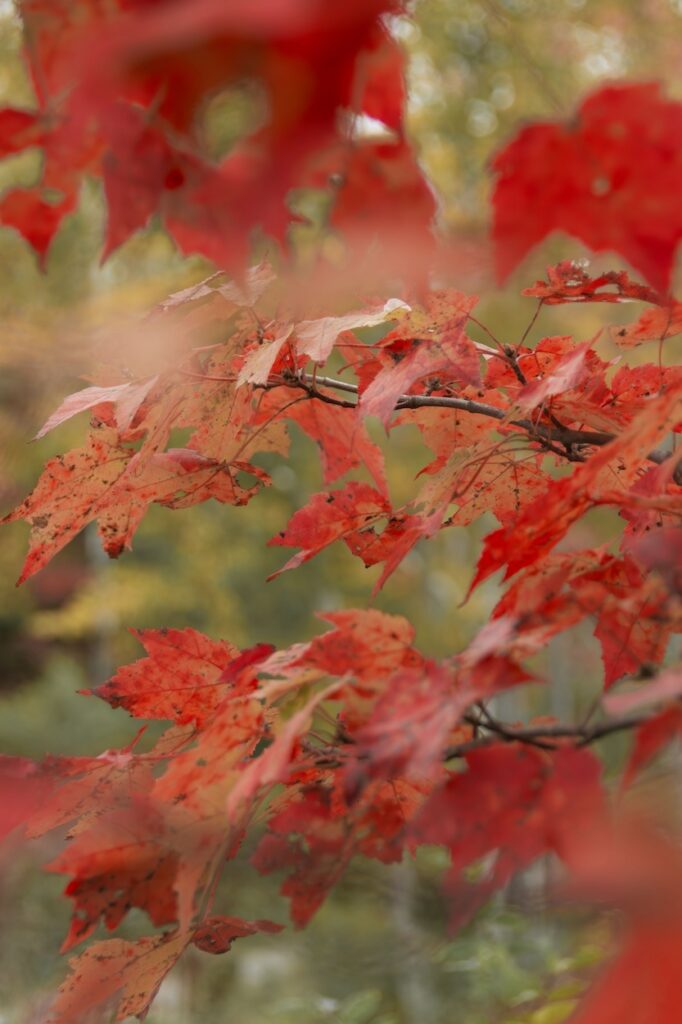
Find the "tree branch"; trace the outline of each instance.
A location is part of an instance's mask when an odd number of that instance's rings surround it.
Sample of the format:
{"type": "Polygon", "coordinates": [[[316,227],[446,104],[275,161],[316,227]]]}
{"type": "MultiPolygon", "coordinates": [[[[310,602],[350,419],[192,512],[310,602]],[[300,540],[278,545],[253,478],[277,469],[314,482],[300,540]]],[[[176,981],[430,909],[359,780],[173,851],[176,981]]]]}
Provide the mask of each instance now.
{"type": "MultiPolygon", "coordinates": [[[[651,710],[612,718],[596,724],[569,725],[560,723],[532,726],[514,726],[495,719],[486,708],[484,715],[478,716],[471,712],[464,714],[462,720],[474,727],[474,734],[472,738],[448,747],[443,754],[443,761],[461,758],[473,751],[491,746],[499,742],[520,743],[542,750],[555,751],[563,740],[571,740],[576,748],[585,747],[609,735],[636,728],[650,719],[652,715],[651,710]]],[[[304,739],[302,746],[314,759],[317,766],[328,769],[340,768],[354,745],[354,739],[344,730],[343,735],[337,735],[335,743],[316,744],[304,739]]]]}
{"type": "MultiPolygon", "coordinates": [[[[607,432],[571,429],[560,425],[537,424],[528,419],[507,420],[509,412],[485,403],[472,400],[447,396],[419,395],[401,395],[395,405],[395,410],[429,407],[449,408],[502,421],[526,431],[532,440],[545,445],[556,454],[573,461],[585,461],[585,456],[573,449],[582,446],[604,446],[616,439],[617,435],[607,432]],[[556,447],[552,442],[559,442],[565,450],[556,447]]],[[[330,377],[303,373],[297,378],[293,376],[282,383],[303,388],[310,396],[323,401],[334,401],[330,396],[326,396],[317,389],[323,387],[358,395],[358,385],[330,377]]],[[[647,454],[647,460],[660,465],[674,455],[674,451],[655,449],[647,454]]],[[[673,474],[675,482],[682,485],[682,457],[673,474]]],[[[343,403],[347,406],[354,403],[343,403]]]]}
{"type": "Polygon", "coordinates": [[[584,747],[608,735],[635,728],[648,720],[651,716],[651,712],[648,711],[610,719],[593,725],[569,725],[557,723],[535,726],[516,727],[496,720],[487,711],[484,719],[466,713],[462,720],[476,727],[478,734],[472,739],[448,748],[445,754],[445,761],[461,757],[473,750],[488,746],[501,740],[508,742],[519,742],[546,750],[556,750],[558,740],[573,739],[576,747],[584,747]],[[480,730],[488,730],[484,734],[480,730]]]}

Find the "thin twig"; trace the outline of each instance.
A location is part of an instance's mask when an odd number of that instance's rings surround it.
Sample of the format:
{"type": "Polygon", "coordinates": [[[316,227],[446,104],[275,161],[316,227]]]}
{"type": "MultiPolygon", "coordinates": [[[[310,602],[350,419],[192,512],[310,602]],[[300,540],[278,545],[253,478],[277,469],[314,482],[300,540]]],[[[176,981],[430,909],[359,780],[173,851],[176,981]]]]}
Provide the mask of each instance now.
{"type": "Polygon", "coordinates": [[[576,747],[584,747],[609,735],[635,728],[649,719],[652,714],[648,711],[610,719],[593,725],[570,725],[555,723],[537,726],[516,727],[496,720],[487,711],[485,720],[469,714],[464,715],[464,719],[468,724],[475,725],[479,731],[483,729],[487,730],[486,734],[481,733],[473,739],[449,747],[445,754],[445,760],[461,757],[472,750],[491,745],[499,741],[510,742],[517,742],[547,750],[555,750],[559,740],[573,740],[576,747]]]}
{"type": "Polygon", "coordinates": [[[516,348],[516,353],[520,350],[535,324],[542,309],[544,304],[544,300],[540,299],[534,313],[523,334],[516,348]]]}
{"type": "MultiPolygon", "coordinates": [[[[518,726],[502,722],[494,718],[488,709],[479,703],[476,707],[478,713],[473,712],[465,713],[462,720],[473,727],[473,734],[471,738],[451,746],[444,751],[443,758],[445,762],[463,757],[473,751],[485,748],[501,742],[521,744],[545,751],[556,751],[565,741],[571,741],[575,749],[585,747],[609,735],[633,729],[649,720],[652,714],[649,710],[607,720],[590,726],[586,723],[575,725],[555,723],[533,726],[518,726]]],[[[338,740],[342,745],[329,744],[319,745],[304,741],[302,745],[307,754],[313,757],[319,768],[336,769],[346,763],[354,740],[351,734],[345,732],[338,740]]],[[[367,751],[360,753],[361,760],[367,759],[367,751]]]]}

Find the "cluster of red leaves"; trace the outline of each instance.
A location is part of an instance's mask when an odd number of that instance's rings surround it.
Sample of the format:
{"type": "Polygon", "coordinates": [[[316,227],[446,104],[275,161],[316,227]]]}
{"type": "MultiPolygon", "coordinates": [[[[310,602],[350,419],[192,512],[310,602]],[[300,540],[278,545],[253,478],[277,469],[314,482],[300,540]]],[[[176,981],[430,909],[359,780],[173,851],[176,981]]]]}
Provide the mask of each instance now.
{"type": "Polygon", "coordinates": [[[657,83],[607,86],[586,99],[570,124],[540,123],[526,127],[495,159],[493,169],[497,177],[494,232],[499,277],[506,278],[531,247],[557,229],[580,238],[592,251],[617,251],[657,289],[668,289],[678,243],[682,238],[682,200],[678,185],[682,168],[682,152],[678,142],[682,128],[682,104],[662,98],[657,83]]]}
{"type": "Polygon", "coordinates": [[[244,0],[226,5],[222,0],[168,0],[154,4],[130,3],[126,0],[21,0],[19,5],[26,32],[25,56],[36,98],[36,110],[0,109],[0,156],[40,146],[44,158],[40,179],[33,187],[12,189],[0,199],[0,220],[20,231],[43,258],[64,216],[74,210],[85,174],[103,179],[108,208],[105,256],[158,214],[183,252],[199,252],[221,265],[242,270],[255,226],[282,243],[292,216],[285,203],[292,187],[317,187],[340,195],[331,216],[332,226],[345,229],[348,244],[361,247],[389,226],[396,203],[401,203],[413,230],[412,243],[429,247],[434,201],[403,134],[404,55],[380,18],[400,10],[399,0],[355,0],[339,5],[320,0],[244,0]],[[244,87],[246,82],[263,91],[267,119],[218,161],[211,160],[202,126],[210,98],[244,87]],[[360,114],[382,122],[389,139],[355,139],[352,125],[360,114]]]}
{"type": "MultiPolygon", "coordinates": [[[[525,662],[554,636],[588,617],[603,651],[605,685],[654,674],[682,620],[680,574],[671,570],[669,551],[678,544],[682,489],[663,445],[682,420],[682,374],[653,364],[612,370],[591,345],[556,336],[516,350],[477,344],[466,333],[476,299],[448,290],[430,293],[421,305],[390,301],[352,313],[301,320],[286,310],[272,271],[262,264],[239,289],[220,274],[164,303],[147,322],[183,339],[169,364],[150,377],[88,388],[67,398],[40,433],[87,409],[92,415],[87,445],[50,461],[32,494],[9,517],[31,523],[31,545],[21,579],[38,570],[89,521],[98,520],[103,545],[114,557],[127,545],[151,501],[178,509],[210,498],[242,505],[270,480],[255,460],[260,452],[285,454],[292,421],[317,444],[326,491],[311,496],[272,543],[301,549],[282,567],[289,570],[340,539],[368,565],[382,564],[379,588],[419,540],[492,513],[502,525],[486,538],[473,586],[505,565],[512,583],[469,648],[439,664],[416,651],[409,623],[371,610],[326,615],[333,628],[310,643],[275,652],[266,645],[244,653],[189,630],[140,633],[148,657],[121,670],[95,693],[135,717],[173,723],[150,752],[112,751],[96,759],[51,759],[39,766],[5,760],[4,786],[21,797],[7,803],[6,830],[25,822],[30,835],[71,823],[71,842],[49,868],[67,874],[75,914],[64,949],[88,937],[100,922],[114,930],[131,907],[144,909],[162,934],[136,942],[102,941],[80,955],[55,1004],[52,1020],[63,1023],[96,1006],[143,1015],[162,978],[190,942],[209,952],[225,952],[234,938],[277,926],[206,915],[212,891],[257,814],[268,823],[252,858],[257,871],[287,870],[283,887],[295,925],[305,925],[356,854],[394,862],[421,843],[443,843],[453,859],[444,884],[452,899],[452,926],[459,926],[514,873],[548,851],[562,857],[580,888],[586,844],[610,841],[608,804],[594,755],[557,735],[541,741],[471,713],[501,690],[536,677],[525,662]],[[396,509],[390,499],[381,450],[366,433],[365,416],[379,415],[387,430],[411,421],[432,453],[411,502],[396,509]],[[606,503],[622,511],[624,527],[620,549],[556,550],[573,525],[590,510],[606,503]],[[337,349],[347,364],[338,379],[305,370],[309,361],[323,364],[337,349]],[[218,321],[224,341],[192,348],[193,328],[218,321]],[[464,869],[495,852],[492,868],[475,887],[462,881],[464,869]],[[175,427],[191,428],[185,449],[165,447],[175,427]],[[385,329],[379,342],[363,343],[363,327],[385,329]],[[359,469],[372,480],[336,481],[359,469]],[[446,767],[456,757],[465,758],[466,772],[446,767]]],[[[658,709],[640,716],[627,781],[682,729],[680,675],[669,668],[643,689],[658,709]]],[[[572,288],[566,266],[549,270],[554,302],[562,286],[572,288]]],[[[664,300],[619,275],[623,295],[664,300]]],[[[580,272],[584,295],[594,283],[580,272]]]]}
{"type": "MultiPolygon", "coordinates": [[[[162,980],[189,944],[210,953],[225,953],[235,939],[280,926],[213,913],[218,882],[253,827],[261,830],[252,861],[257,872],[284,871],[293,922],[305,926],[356,854],[392,863],[422,843],[442,843],[452,858],[446,879],[455,929],[516,872],[548,852],[564,861],[574,892],[626,905],[633,935],[577,1020],[666,1024],[681,1017],[682,995],[673,951],[680,951],[680,851],[613,815],[590,741],[625,727],[636,733],[624,785],[682,728],[680,672],[664,665],[669,640],[682,621],[679,463],[668,439],[682,423],[682,372],[659,362],[614,369],[589,343],[554,335],[533,346],[475,343],[469,331],[477,298],[444,287],[405,301],[380,299],[352,312],[298,307],[266,262],[230,282],[222,272],[170,298],[147,317],[142,333],[165,340],[157,357],[137,350],[59,407],[39,435],[88,410],[91,426],[84,446],[49,461],[34,490],[5,520],[27,520],[32,534],[21,581],[38,571],[88,523],[97,520],[103,545],[113,558],[129,545],[150,503],[178,509],[210,499],[243,506],[270,482],[259,455],[286,455],[291,422],[317,444],[324,484],[270,543],[299,549],[282,568],[293,569],[339,539],[385,583],[417,542],[492,513],[500,524],[485,540],[472,588],[501,568],[510,582],[486,624],[466,649],[438,663],[417,651],[409,622],[371,610],[329,613],[330,629],[310,642],[275,651],[264,644],[243,652],[188,629],[139,633],[147,654],[93,692],[135,717],[170,723],[150,750],[137,743],[93,758],[0,759],[0,835],[21,828],[31,837],[68,826],[70,841],[48,868],[66,875],[74,912],[65,950],[88,938],[100,923],[112,931],[135,906],[161,931],[136,941],[100,940],[79,955],[50,1012],[52,1024],[72,1024],[98,1013],[144,1016],[162,980]],[[527,663],[553,636],[589,618],[603,654],[606,717],[594,724],[499,723],[486,703],[504,689],[537,678],[527,663]],[[386,429],[414,423],[433,457],[422,469],[413,499],[396,508],[388,488],[381,449],[367,433],[366,417],[377,417],[386,429]],[[619,545],[579,550],[576,523],[600,505],[617,509],[624,523],[619,545]],[[475,885],[466,882],[467,868],[487,864],[475,885]],[[609,689],[628,679],[642,683],[634,693],[609,689]],[[170,445],[177,428],[189,434],[184,448],[170,445]]],[[[403,135],[403,58],[380,18],[397,7],[388,2],[178,0],[156,4],[23,0],[37,111],[0,111],[0,152],[43,147],[43,177],[36,188],[11,192],[0,201],[0,216],[44,252],[85,173],[103,176],[109,207],[108,251],[158,213],[180,246],[241,269],[256,224],[282,240],[292,185],[329,183],[336,196],[330,220],[356,246],[374,229],[402,252],[429,232],[432,200],[403,135]],[[246,77],[258,78],[269,99],[268,122],[216,165],[202,156],[199,121],[207,96],[246,77]],[[338,128],[341,112],[377,117],[394,135],[377,145],[338,128]]],[[[565,227],[595,249],[615,248],[646,276],[647,286],[618,271],[594,277],[564,262],[527,292],[544,303],[643,301],[651,306],[634,325],[613,332],[623,349],[680,332],[679,306],[665,292],[681,226],[678,188],[680,104],[662,100],[652,85],[604,89],[583,104],[577,128],[543,124],[525,129],[497,159],[496,236],[503,275],[551,229],[565,227]]]]}

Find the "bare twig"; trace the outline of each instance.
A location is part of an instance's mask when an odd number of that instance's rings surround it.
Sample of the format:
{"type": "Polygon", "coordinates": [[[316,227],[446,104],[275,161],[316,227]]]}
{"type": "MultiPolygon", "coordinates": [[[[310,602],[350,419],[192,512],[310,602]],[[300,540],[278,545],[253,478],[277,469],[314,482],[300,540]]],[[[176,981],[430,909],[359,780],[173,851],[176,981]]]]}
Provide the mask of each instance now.
{"type": "Polygon", "coordinates": [[[569,725],[558,723],[551,723],[535,726],[516,726],[496,720],[487,711],[484,722],[480,717],[466,714],[463,720],[477,728],[478,735],[472,739],[448,748],[444,759],[449,760],[461,757],[473,750],[488,746],[500,741],[509,742],[517,742],[547,750],[555,750],[560,740],[573,740],[576,747],[587,746],[609,735],[635,728],[649,719],[651,713],[649,711],[606,720],[595,724],[569,725]]]}
{"type": "MultiPolygon", "coordinates": [[[[444,751],[443,760],[448,761],[464,757],[470,752],[488,747],[501,742],[521,744],[545,751],[554,751],[567,743],[576,748],[582,748],[613,734],[634,729],[651,718],[651,710],[612,718],[592,725],[587,723],[579,724],[550,723],[532,726],[521,726],[499,721],[482,705],[478,704],[475,711],[464,714],[462,721],[472,726],[473,734],[471,738],[450,746],[444,751]]],[[[342,736],[338,736],[335,743],[318,744],[305,740],[302,747],[319,767],[330,769],[341,767],[352,754],[354,738],[345,731],[342,736]]],[[[362,761],[368,759],[367,751],[358,754],[362,761]]]]}

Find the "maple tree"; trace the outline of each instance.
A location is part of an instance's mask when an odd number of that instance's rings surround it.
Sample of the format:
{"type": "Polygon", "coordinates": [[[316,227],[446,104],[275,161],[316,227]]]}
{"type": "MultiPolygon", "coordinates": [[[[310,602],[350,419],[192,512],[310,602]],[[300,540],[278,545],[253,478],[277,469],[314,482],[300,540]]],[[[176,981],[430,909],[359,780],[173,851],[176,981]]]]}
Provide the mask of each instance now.
{"type": "Polygon", "coordinates": [[[523,129],[494,160],[493,234],[499,275],[506,277],[531,247],[557,228],[622,257],[645,279],[639,283],[621,269],[596,275],[566,259],[524,293],[537,307],[575,303],[643,303],[646,309],[629,327],[614,326],[611,340],[623,352],[654,342],[656,361],[613,368],[591,342],[553,335],[536,343],[473,339],[477,298],[428,280],[448,264],[431,228],[436,204],[404,131],[404,57],[386,25],[402,6],[385,0],[261,0],[257,3],[24,0],[20,5],[37,108],[0,110],[0,152],[6,156],[38,145],[44,154],[40,182],[1,197],[0,219],[23,234],[42,259],[87,174],[102,178],[109,210],[104,256],[157,215],[183,252],[199,252],[217,264],[216,272],[151,310],[134,341],[164,336],[168,343],[126,369],[100,366],[101,379],[65,399],[37,436],[86,411],[91,423],[83,446],[49,461],[33,491],[5,520],[26,520],[32,531],[20,583],[38,572],[91,521],[112,558],[126,550],[151,503],[178,510],[209,500],[245,506],[271,482],[259,455],[287,456],[291,423],[318,445],[325,489],[309,498],[270,543],[297,550],[277,572],[294,569],[340,539],[367,566],[380,566],[379,590],[418,542],[492,514],[500,525],[485,538],[471,590],[500,569],[510,583],[468,647],[438,661],[419,651],[410,622],[371,608],[326,612],[321,635],[278,651],[264,643],[243,651],[187,628],[139,632],[146,655],[89,693],[139,719],[168,723],[158,740],[92,756],[0,759],[0,836],[19,828],[30,838],[67,826],[69,841],[47,869],[67,876],[73,916],[64,951],[86,940],[101,923],[113,932],[133,907],[144,910],[156,931],[144,938],[98,940],[76,956],[49,1013],[53,1024],[90,1020],[92,1012],[144,1017],[163,979],[188,947],[222,955],[236,939],[282,928],[270,920],[246,921],[217,911],[215,890],[248,834],[259,835],[251,864],[261,874],[283,870],[293,924],[305,927],[356,854],[393,864],[422,844],[444,845],[451,859],[444,880],[455,930],[520,870],[547,853],[563,861],[570,892],[623,906],[629,922],[622,950],[576,1012],[575,1021],[665,1024],[680,1017],[682,997],[676,962],[682,943],[679,847],[632,816],[607,790],[593,742],[623,730],[635,736],[621,789],[682,729],[682,673],[666,655],[682,614],[679,564],[682,469],[673,441],[682,424],[682,371],[659,358],[662,344],[681,331],[680,305],[669,292],[682,217],[679,188],[682,107],[651,84],[613,84],[588,97],[571,124],[537,124],[523,129]],[[604,696],[585,722],[500,720],[491,703],[502,691],[537,678],[528,661],[555,636],[588,618],[602,650],[604,696]],[[327,225],[360,269],[380,260],[387,274],[360,309],[342,311],[299,284],[290,250],[288,197],[293,188],[318,188],[328,200],[327,225]],[[217,162],[206,155],[200,121],[209,96],[240,83],[254,77],[269,99],[266,121],[217,162]],[[432,454],[406,505],[393,505],[381,450],[366,428],[372,416],[387,430],[411,422],[432,454]],[[603,505],[619,512],[621,531],[602,547],[560,546],[575,523],[603,505]],[[253,242],[266,236],[277,253],[252,262],[253,242]],[[381,139],[358,130],[364,115],[382,123],[381,139]],[[468,869],[485,859],[486,868],[473,882],[468,869]]]}

